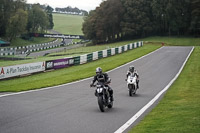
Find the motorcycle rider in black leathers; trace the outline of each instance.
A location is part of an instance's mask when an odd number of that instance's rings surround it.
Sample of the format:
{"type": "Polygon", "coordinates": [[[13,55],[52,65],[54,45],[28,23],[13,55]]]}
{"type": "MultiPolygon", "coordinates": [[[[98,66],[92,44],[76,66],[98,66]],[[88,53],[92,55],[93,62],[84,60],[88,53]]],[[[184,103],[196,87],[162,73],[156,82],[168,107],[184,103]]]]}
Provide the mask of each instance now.
{"type": "MultiPolygon", "coordinates": [[[[101,68],[99,67],[97,67],[96,70],[96,75],[95,75],[93,80],[90,85],[91,86],[93,86],[96,81],[104,83],[105,86],[108,87],[109,95],[110,93],[111,101],[115,100],[113,98],[113,91],[111,87],[107,85],[109,84],[108,83],[112,82],[111,81],[111,79],[109,78],[107,73],[103,73],[101,68]]],[[[96,97],[96,93],[95,91],[95,95],[96,97]]]]}
{"type": "MultiPolygon", "coordinates": [[[[128,78],[129,75],[132,74],[136,75],[137,79],[136,80],[137,85],[137,89],[139,89],[139,75],[135,69],[135,67],[134,66],[130,66],[129,69],[129,71],[127,71],[126,78],[128,78]]],[[[126,80],[127,80],[128,79],[126,79],[126,80]]]]}

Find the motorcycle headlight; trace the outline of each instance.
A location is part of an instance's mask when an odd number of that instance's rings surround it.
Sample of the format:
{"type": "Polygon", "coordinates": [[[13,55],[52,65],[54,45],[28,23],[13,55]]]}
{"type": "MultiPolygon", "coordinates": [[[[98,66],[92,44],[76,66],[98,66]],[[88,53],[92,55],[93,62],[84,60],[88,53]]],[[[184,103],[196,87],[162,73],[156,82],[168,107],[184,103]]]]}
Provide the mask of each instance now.
{"type": "Polygon", "coordinates": [[[99,93],[101,93],[103,90],[103,88],[98,88],[97,91],[99,93]]]}

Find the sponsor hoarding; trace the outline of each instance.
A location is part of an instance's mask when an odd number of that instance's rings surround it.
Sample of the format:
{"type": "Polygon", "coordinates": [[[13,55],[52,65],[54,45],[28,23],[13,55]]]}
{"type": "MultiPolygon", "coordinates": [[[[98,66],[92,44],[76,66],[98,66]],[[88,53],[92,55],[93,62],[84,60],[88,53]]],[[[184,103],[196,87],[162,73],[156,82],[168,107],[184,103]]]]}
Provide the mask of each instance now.
{"type": "Polygon", "coordinates": [[[53,38],[57,38],[72,39],[84,39],[84,36],[80,35],[72,35],[58,34],[47,34],[35,33],[31,33],[28,35],[35,37],[42,37],[53,38]]]}
{"type": "Polygon", "coordinates": [[[40,72],[45,70],[45,62],[39,62],[35,63],[32,63],[19,65],[4,67],[0,67],[0,79],[3,79],[13,77],[22,75],[27,74],[33,73],[40,72]]]}
{"type": "Polygon", "coordinates": [[[74,59],[72,58],[66,58],[64,59],[60,59],[54,60],[46,61],[46,70],[52,69],[56,69],[68,67],[74,64],[74,59]]]}
{"type": "Polygon", "coordinates": [[[53,61],[46,61],[46,70],[48,70],[53,69],[53,61]]]}

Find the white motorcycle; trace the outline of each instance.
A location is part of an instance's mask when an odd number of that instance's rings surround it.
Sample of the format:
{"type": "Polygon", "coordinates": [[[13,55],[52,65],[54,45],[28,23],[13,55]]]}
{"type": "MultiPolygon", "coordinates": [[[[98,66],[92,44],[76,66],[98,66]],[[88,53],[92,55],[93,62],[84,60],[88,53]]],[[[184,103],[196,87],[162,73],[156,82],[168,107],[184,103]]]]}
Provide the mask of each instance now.
{"type": "Polygon", "coordinates": [[[129,96],[133,96],[133,94],[136,94],[137,86],[137,81],[136,83],[137,79],[137,78],[135,74],[130,74],[132,75],[129,75],[127,80],[127,84],[129,91],[129,96]]]}

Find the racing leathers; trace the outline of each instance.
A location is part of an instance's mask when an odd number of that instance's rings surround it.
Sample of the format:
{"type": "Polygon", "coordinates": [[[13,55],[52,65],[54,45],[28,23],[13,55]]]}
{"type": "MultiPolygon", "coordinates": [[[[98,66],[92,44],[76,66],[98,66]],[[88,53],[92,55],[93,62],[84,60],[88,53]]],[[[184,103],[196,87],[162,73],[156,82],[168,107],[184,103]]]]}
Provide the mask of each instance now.
{"type": "Polygon", "coordinates": [[[128,76],[132,74],[137,77],[136,80],[137,85],[137,89],[139,89],[139,75],[135,69],[133,72],[129,71],[127,71],[126,78],[127,81],[128,76]]]}
{"type": "MultiPolygon", "coordinates": [[[[109,95],[110,93],[111,101],[115,100],[113,98],[113,92],[112,88],[108,85],[111,81],[111,79],[109,78],[107,73],[100,73],[102,74],[97,74],[95,75],[93,80],[92,81],[90,86],[92,86],[96,81],[99,82],[103,83],[107,88],[108,86],[109,95]]],[[[96,95],[97,91],[96,93],[95,91],[95,97],[96,95]]]]}

